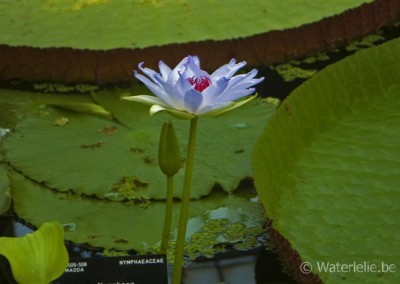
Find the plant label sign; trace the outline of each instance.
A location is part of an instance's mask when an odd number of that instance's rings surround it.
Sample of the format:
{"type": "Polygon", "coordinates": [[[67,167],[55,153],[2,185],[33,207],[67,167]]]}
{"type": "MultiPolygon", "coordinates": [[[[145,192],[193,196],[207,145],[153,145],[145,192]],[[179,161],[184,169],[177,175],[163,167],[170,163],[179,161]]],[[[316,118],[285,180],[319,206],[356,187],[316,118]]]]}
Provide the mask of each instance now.
{"type": "Polygon", "coordinates": [[[63,275],[52,283],[55,284],[84,283],[103,284],[143,284],[147,283],[160,284],[168,284],[167,267],[166,255],[143,255],[141,256],[102,257],[88,258],[77,258],[71,259],[63,275]]]}

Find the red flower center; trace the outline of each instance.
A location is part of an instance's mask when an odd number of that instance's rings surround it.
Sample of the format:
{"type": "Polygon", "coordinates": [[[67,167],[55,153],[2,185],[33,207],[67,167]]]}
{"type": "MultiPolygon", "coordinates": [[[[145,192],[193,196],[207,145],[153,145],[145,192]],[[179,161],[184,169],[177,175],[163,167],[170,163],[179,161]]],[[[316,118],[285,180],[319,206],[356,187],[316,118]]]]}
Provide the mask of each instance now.
{"type": "Polygon", "coordinates": [[[204,76],[198,77],[193,77],[195,76],[187,78],[187,81],[199,92],[201,92],[209,86],[211,85],[211,80],[208,78],[204,76]]]}

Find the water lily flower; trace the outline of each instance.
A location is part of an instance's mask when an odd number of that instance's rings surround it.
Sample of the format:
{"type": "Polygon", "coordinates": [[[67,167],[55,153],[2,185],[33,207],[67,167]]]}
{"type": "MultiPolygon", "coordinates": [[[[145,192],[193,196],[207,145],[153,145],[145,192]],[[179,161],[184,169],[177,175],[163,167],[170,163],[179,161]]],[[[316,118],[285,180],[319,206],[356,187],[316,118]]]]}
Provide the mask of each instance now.
{"type": "Polygon", "coordinates": [[[254,78],[257,74],[256,68],[246,74],[242,74],[234,76],[237,71],[247,64],[244,62],[236,63],[235,59],[217,69],[212,74],[200,69],[200,62],[198,56],[186,56],[173,70],[160,60],[159,67],[160,73],[148,68],[143,67],[143,62],[137,65],[144,75],[139,74],[134,70],[134,76],[139,80],[144,83],[155,96],[147,95],[141,95],[125,97],[123,99],[151,105],[150,112],[150,116],[160,111],[167,111],[176,117],[183,119],[191,119],[198,116],[212,116],[219,115],[242,105],[255,98],[255,95],[248,97],[255,92],[255,88],[251,88],[265,79],[263,78],[254,78]]]}

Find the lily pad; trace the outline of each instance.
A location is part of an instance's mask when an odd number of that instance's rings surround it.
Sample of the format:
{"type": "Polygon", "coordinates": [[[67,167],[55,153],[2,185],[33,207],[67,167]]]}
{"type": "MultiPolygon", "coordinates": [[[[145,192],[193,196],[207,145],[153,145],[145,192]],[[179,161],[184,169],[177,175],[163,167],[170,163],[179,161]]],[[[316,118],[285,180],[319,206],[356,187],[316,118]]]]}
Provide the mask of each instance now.
{"type": "Polygon", "coordinates": [[[0,89],[0,128],[10,128],[14,127],[16,123],[26,115],[32,112],[35,108],[44,104],[57,105],[61,107],[71,108],[77,104],[85,106],[87,107],[84,109],[80,109],[81,112],[92,113],[94,112],[99,113],[103,113],[98,109],[93,110],[88,107],[93,105],[93,101],[90,96],[73,94],[63,95],[51,93],[30,92],[4,89],[0,89]]]}
{"type": "Polygon", "coordinates": [[[216,40],[221,40],[248,36],[272,30],[287,29],[318,21],[325,17],[337,14],[365,3],[373,2],[370,0],[344,0],[330,1],[309,0],[300,2],[296,0],[277,1],[231,0],[228,4],[211,0],[194,1],[182,0],[121,0],[117,1],[103,0],[71,0],[67,1],[49,0],[34,0],[32,1],[1,1],[0,6],[0,32],[2,36],[0,44],[7,44],[11,46],[54,47],[69,47],[83,49],[105,50],[107,49],[157,46],[172,43],[181,43],[211,39],[216,40]],[[299,8],[306,13],[298,13],[299,8]]]}
{"type": "MultiPolygon", "coordinates": [[[[149,116],[147,107],[137,103],[123,102],[118,98],[122,91],[117,91],[96,94],[95,98],[102,106],[113,114],[121,123],[97,116],[84,114],[57,108],[42,109],[19,122],[16,128],[5,140],[2,148],[5,159],[16,169],[37,182],[45,183],[48,187],[64,192],[71,191],[113,200],[134,200],[141,202],[150,199],[165,199],[165,187],[166,179],[157,165],[158,143],[162,124],[172,118],[165,113],[153,117],[149,116]]],[[[200,118],[193,181],[192,198],[198,198],[208,194],[216,182],[227,192],[232,192],[243,178],[251,176],[251,152],[264,124],[274,112],[275,107],[258,100],[218,118],[200,118]]],[[[182,151],[182,165],[184,166],[189,122],[173,120],[182,151]]],[[[176,176],[175,196],[180,198],[184,171],[181,170],[176,176]]]]}
{"type": "MultiPolygon", "coordinates": [[[[6,170],[2,163],[3,163],[3,160],[1,154],[0,156],[0,215],[6,212],[7,212],[11,205],[11,197],[9,183],[6,170]]],[[[4,136],[8,134],[10,130],[6,128],[1,128],[0,126],[0,146],[2,140],[4,136]]]]}
{"type": "Polygon", "coordinates": [[[206,70],[214,70],[232,58],[245,59],[251,65],[282,63],[291,59],[309,56],[335,47],[339,47],[363,36],[376,32],[383,26],[390,25],[399,20],[400,3],[396,0],[333,0],[329,1],[313,0],[300,1],[296,0],[276,1],[234,0],[226,3],[209,0],[121,0],[117,1],[103,0],[83,0],[45,1],[34,0],[30,1],[0,1],[0,14],[0,78],[5,81],[16,79],[33,82],[60,82],[75,83],[90,82],[100,84],[130,82],[132,67],[143,61],[150,67],[154,67],[160,59],[173,66],[190,53],[200,57],[206,70]]]}
{"type": "Polygon", "coordinates": [[[272,226],[283,238],[287,239],[291,247],[281,243],[279,245],[296,278],[301,281],[308,276],[299,269],[301,261],[307,261],[312,267],[312,272],[325,283],[338,283],[344,281],[351,283],[400,283],[400,274],[388,271],[385,267],[400,267],[400,254],[397,248],[400,241],[400,177],[400,86],[399,82],[400,66],[400,40],[394,40],[379,46],[360,52],[323,70],[293,92],[283,103],[269,123],[257,143],[253,156],[254,179],[259,196],[266,210],[266,217],[272,221],[272,226]],[[357,264],[376,268],[373,272],[360,271],[356,268],[349,268],[348,272],[339,269],[344,265],[357,264]],[[323,264],[334,266],[338,263],[340,267],[327,270],[321,268],[323,264]],[[301,258],[296,258],[291,250],[295,250],[301,258]]]}
{"type": "MultiPolygon", "coordinates": [[[[115,202],[82,196],[57,192],[44,187],[15,172],[10,172],[10,179],[15,211],[19,217],[36,226],[40,226],[44,222],[51,220],[63,223],[66,229],[65,238],[76,243],[84,243],[94,247],[99,247],[107,249],[126,250],[134,249],[143,253],[158,249],[163,227],[163,218],[158,218],[164,214],[165,202],[153,202],[145,206],[139,206],[131,203],[115,202]]],[[[254,195],[243,193],[228,194],[217,190],[210,195],[200,200],[192,201],[190,207],[187,238],[188,242],[187,254],[194,258],[199,255],[196,250],[199,246],[212,248],[216,244],[237,243],[243,245],[248,249],[260,244],[244,243],[245,238],[238,238],[234,227],[240,226],[242,236],[252,236],[251,240],[255,240],[255,235],[250,232],[255,230],[259,234],[262,229],[263,223],[262,210],[259,203],[254,199],[254,195]],[[211,235],[207,228],[215,230],[216,226],[208,223],[210,219],[224,224],[218,224],[219,229],[226,228],[226,232],[215,232],[211,235]],[[228,227],[231,233],[227,235],[228,227]]],[[[180,202],[176,202],[173,207],[173,215],[171,241],[176,238],[180,206],[180,202]]]]}
{"type": "Polygon", "coordinates": [[[4,165],[0,164],[0,215],[4,213],[10,208],[11,204],[11,196],[10,191],[9,184],[6,171],[3,166],[4,165]]]}

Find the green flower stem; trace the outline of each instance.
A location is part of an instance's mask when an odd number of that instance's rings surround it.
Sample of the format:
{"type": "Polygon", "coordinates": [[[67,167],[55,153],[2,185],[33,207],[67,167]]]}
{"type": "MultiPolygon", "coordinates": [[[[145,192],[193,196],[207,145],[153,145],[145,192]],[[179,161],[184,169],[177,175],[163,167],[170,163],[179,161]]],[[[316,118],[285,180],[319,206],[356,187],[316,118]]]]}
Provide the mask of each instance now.
{"type": "Polygon", "coordinates": [[[194,162],[195,146],[196,135],[198,122],[198,118],[196,117],[191,120],[188,147],[186,162],[184,184],[182,198],[181,203],[181,207],[176,248],[174,266],[172,282],[174,284],[181,284],[181,278],[183,262],[184,246],[185,246],[186,232],[188,217],[190,194],[192,179],[193,166],[194,162]]]}
{"type": "Polygon", "coordinates": [[[171,175],[172,176],[167,175],[167,194],[166,205],[165,216],[164,225],[161,244],[160,250],[162,254],[166,254],[167,252],[169,241],[170,231],[172,218],[173,196],[173,176],[171,175]]]}

